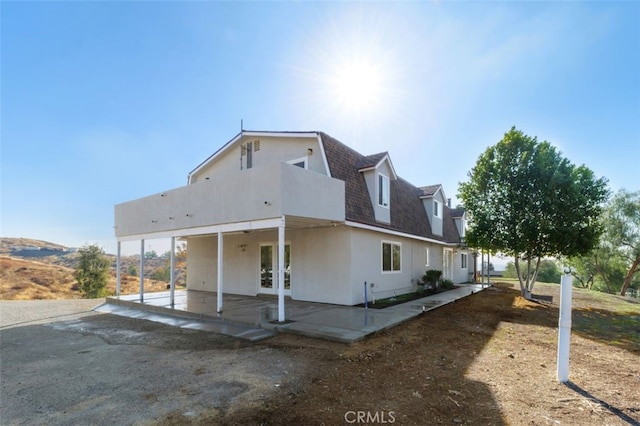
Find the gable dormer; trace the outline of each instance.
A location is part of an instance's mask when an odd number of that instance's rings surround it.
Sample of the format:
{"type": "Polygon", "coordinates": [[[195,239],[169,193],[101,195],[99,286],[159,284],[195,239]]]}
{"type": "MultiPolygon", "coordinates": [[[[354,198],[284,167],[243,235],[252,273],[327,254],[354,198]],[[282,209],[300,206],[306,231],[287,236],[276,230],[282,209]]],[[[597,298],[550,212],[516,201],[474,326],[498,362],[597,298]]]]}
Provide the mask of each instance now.
{"type": "Polygon", "coordinates": [[[364,176],[373,208],[376,221],[389,224],[391,221],[391,217],[390,213],[392,200],[391,193],[391,181],[398,179],[395,170],[387,152],[367,156],[362,158],[358,165],[358,171],[364,176]]]}
{"type": "Polygon", "coordinates": [[[457,228],[459,237],[464,240],[466,233],[466,214],[464,208],[457,208],[451,210],[452,217],[457,228]]]}
{"type": "Polygon", "coordinates": [[[422,195],[420,196],[428,218],[431,225],[432,231],[435,235],[442,236],[443,234],[443,224],[444,208],[446,201],[446,197],[442,185],[438,184],[429,186],[421,187],[422,195]]]}

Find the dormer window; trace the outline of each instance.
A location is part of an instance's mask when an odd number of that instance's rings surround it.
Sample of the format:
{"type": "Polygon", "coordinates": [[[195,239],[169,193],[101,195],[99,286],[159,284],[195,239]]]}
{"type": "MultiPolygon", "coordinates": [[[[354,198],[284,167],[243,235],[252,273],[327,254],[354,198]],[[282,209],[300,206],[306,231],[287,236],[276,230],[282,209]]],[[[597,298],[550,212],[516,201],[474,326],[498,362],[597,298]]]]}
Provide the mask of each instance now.
{"type": "Polygon", "coordinates": [[[433,200],[433,209],[434,207],[433,213],[434,217],[441,217],[442,215],[442,207],[441,203],[436,200],[433,200]]]}
{"type": "Polygon", "coordinates": [[[383,207],[389,207],[390,196],[389,187],[389,178],[381,173],[378,176],[378,204],[383,207]]]}

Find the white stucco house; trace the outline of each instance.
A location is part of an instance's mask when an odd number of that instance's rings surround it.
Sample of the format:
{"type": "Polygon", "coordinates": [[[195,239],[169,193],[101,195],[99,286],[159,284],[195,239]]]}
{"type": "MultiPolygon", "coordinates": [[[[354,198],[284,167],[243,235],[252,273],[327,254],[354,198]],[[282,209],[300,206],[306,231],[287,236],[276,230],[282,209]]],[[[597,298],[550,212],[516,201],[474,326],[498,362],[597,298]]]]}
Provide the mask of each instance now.
{"type": "Polygon", "coordinates": [[[399,177],[387,152],[364,156],[323,132],[268,132],[242,131],[189,173],[187,185],[124,203],[115,206],[115,232],[118,242],[140,240],[144,251],[144,240],[159,238],[179,238],[187,241],[187,289],[218,293],[218,311],[222,310],[224,293],[255,296],[276,294],[279,298],[280,320],[284,320],[285,297],[297,300],[346,305],[363,303],[366,281],[368,297],[382,298],[415,290],[417,281],[427,269],[442,269],[443,276],[457,283],[468,282],[474,262],[463,243],[465,220],[464,211],[450,207],[441,185],[417,187],[399,177]]]}

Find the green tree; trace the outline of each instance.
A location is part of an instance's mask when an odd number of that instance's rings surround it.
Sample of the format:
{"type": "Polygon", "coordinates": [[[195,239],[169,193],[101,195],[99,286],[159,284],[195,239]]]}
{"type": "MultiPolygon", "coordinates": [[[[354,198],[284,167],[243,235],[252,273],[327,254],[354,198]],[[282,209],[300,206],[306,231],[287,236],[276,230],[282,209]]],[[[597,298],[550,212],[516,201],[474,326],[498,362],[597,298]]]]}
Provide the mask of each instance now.
{"type": "Polygon", "coordinates": [[[561,277],[561,273],[556,262],[550,259],[543,259],[540,263],[538,270],[537,281],[542,282],[551,283],[555,283],[559,284],[561,277]]]}
{"type": "Polygon", "coordinates": [[[614,195],[605,208],[603,219],[604,231],[599,245],[586,255],[572,257],[568,262],[575,271],[574,274],[583,286],[591,280],[587,287],[610,293],[618,292],[622,295],[626,294],[627,289],[638,284],[640,280],[640,191],[628,192],[623,189],[614,195]]]}
{"type": "Polygon", "coordinates": [[[514,127],[495,145],[486,150],[469,173],[469,181],[460,184],[459,197],[463,202],[470,219],[466,240],[470,246],[491,251],[498,251],[513,257],[523,297],[530,299],[541,261],[545,257],[573,256],[588,252],[596,245],[602,232],[600,218],[603,203],[607,197],[606,179],[594,177],[593,172],[584,165],[576,166],[564,157],[548,142],[538,142],[537,138],[528,136],[514,127]]]}
{"type": "MultiPolygon", "coordinates": [[[[555,261],[550,259],[541,259],[537,275],[537,281],[551,283],[560,283],[561,273],[555,261]]],[[[503,273],[503,278],[518,278],[518,274],[516,270],[514,262],[508,262],[503,273]]]]}
{"type": "Polygon", "coordinates": [[[86,298],[94,298],[105,296],[109,272],[110,261],[105,255],[102,249],[96,245],[83,246],[78,250],[79,256],[79,263],[74,273],[80,289],[86,298]]]}
{"type": "Polygon", "coordinates": [[[613,251],[624,265],[626,272],[623,283],[620,290],[620,295],[624,296],[632,281],[636,273],[640,272],[640,190],[632,193],[622,190],[613,196],[605,211],[604,219],[605,231],[603,239],[603,244],[613,251]]]}
{"type": "Polygon", "coordinates": [[[171,269],[169,264],[165,264],[164,266],[161,266],[157,268],[152,272],[151,277],[153,279],[159,281],[168,282],[170,281],[171,273],[171,269]]]}
{"type": "Polygon", "coordinates": [[[518,275],[515,268],[515,264],[512,262],[508,262],[505,267],[504,271],[503,272],[503,277],[506,278],[518,278],[518,275]]]}
{"type": "Polygon", "coordinates": [[[128,273],[128,275],[133,276],[138,276],[138,270],[135,265],[129,265],[127,269],[128,273]]]}

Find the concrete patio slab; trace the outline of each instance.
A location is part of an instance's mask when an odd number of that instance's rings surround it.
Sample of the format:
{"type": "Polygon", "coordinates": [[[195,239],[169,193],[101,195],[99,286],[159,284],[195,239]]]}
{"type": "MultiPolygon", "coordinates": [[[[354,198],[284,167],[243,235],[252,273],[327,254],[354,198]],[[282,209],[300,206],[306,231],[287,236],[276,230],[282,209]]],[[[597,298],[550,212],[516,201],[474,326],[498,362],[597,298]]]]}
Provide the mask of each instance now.
{"type": "Polygon", "coordinates": [[[486,288],[480,284],[462,284],[451,290],[382,309],[354,307],[286,300],[285,305],[286,323],[277,323],[278,313],[277,299],[263,296],[257,297],[230,295],[224,295],[224,309],[222,313],[216,313],[216,293],[183,290],[175,292],[174,305],[170,306],[170,292],[146,293],[141,303],[139,294],[107,298],[105,304],[94,310],[98,311],[159,322],[180,327],[205,330],[254,341],[270,337],[277,332],[284,332],[348,343],[364,339],[368,335],[384,330],[421,315],[428,311],[468,296],[486,288]]]}

